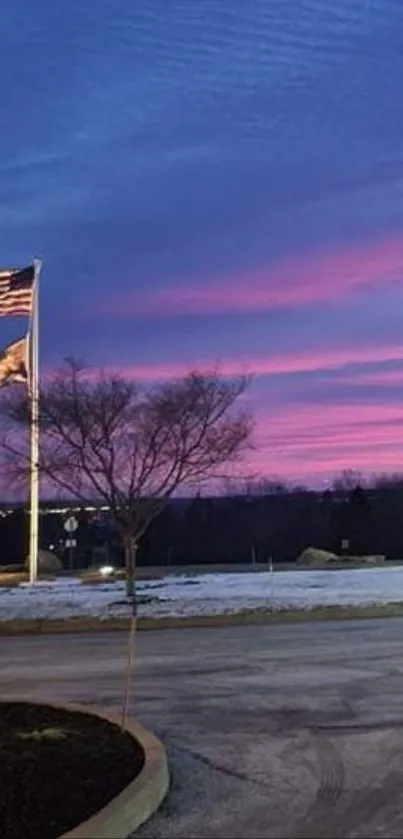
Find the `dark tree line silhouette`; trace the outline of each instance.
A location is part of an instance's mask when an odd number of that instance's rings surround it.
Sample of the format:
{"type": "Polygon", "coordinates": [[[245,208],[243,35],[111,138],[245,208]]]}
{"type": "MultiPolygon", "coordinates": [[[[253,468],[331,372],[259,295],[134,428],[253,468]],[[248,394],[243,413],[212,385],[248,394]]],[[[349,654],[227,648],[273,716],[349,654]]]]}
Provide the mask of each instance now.
{"type": "MultiPolygon", "coordinates": [[[[281,482],[239,488],[230,495],[211,498],[198,496],[187,500],[172,500],[150,526],[141,543],[138,559],[140,565],[176,565],[269,562],[270,556],[274,563],[293,562],[306,547],[312,545],[341,553],[343,541],[348,539],[348,554],[381,553],[392,559],[403,559],[403,476],[379,477],[370,485],[346,475],[324,492],[284,486],[281,482]]],[[[75,564],[82,567],[102,559],[123,565],[123,554],[118,534],[107,514],[100,517],[84,511],[79,514],[78,545],[75,564]]],[[[22,563],[26,555],[28,526],[28,515],[20,509],[0,519],[0,564],[22,563]]],[[[47,513],[41,516],[40,546],[48,549],[51,544],[57,553],[63,557],[63,515],[47,513]]]]}

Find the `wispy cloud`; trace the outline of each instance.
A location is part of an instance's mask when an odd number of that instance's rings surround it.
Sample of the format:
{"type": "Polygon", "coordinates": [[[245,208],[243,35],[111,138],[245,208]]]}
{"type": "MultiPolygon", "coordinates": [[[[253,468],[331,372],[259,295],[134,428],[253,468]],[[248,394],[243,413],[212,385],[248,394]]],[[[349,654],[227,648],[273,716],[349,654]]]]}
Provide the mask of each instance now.
{"type": "Polygon", "coordinates": [[[275,353],[272,352],[265,357],[254,357],[242,356],[225,359],[206,358],[194,359],[193,363],[178,361],[171,361],[128,365],[124,363],[106,366],[129,378],[145,382],[162,381],[185,376],[190,368],[205,370],[218,369],[222,375],[229,376],[243,374],[251,374],[257,376],[271,376],[341,369],[351,365],[403,361],[403,343],[400,345],[370,346],[344,346],[327,349],[316,348],[311,350],[275,353]]]}
{"type": "MultiPolygon", "coordinates": [[[[324,353],[315,351],[273,358],[233,359],[222,362],[219,368],[225,376],[251,371],[257,375],[257,385],[251,392],[252,406],[257,422],[255,451],[248,458],[243,467],[248,474],[277,475],[290,480],[298,479],[309,483],[318,484],[346,468],[354,468],[368,474],[403,469],[403,406],[401,398],[403,370],[389,368],[403,363],[403,344],[383,347],[340,348],[324,353]],[[383,387],[388,388],[388,398],[382,395],[383,387]],[[269,410],[271,392],[276,397],[269,410]],[[317,378],[310,378],[314,373],[323,373],[317,378]],[[343,386],[347,395],[343,398],[343,386]],[[361,388],[367,388],[364,395],[361,388]]],[[[124,375],[150,382],[184,375],[188,368],[179,364],[119,368],[124,375]]],[[[207,369],[215,365],[204,362],[196,366],[207,369]]]]}
{"type": "Polygon", "coordinates": [[[306,306],[339,300],[360,291],[393,283],[403,283],[403,236],[387,238],[374,243],[364,242],[343,247],[302,254],[298,257],[280,260],[255,270],[226,276],[210,277],[203,281],[196,281],[190,277],[180,284],[147,290],[127,291],[122,295],[111,294],[91,307],[92,314],[106,313],[113,318],[151,318],[157,316],[196,314],[249,313],[281,308],[306,306]]]}
{"type": "Polygon", "coordinates": [[[345,468],[354,468],[367,473],[403,470],[403,406],[397,401],[392,405],[374,404],[363,405],[357,400],[356,404],[326,406],[318,403],[301,407],[296,412],[291,406],[268,413],[263,409],[258,418],[257,439],[257,454],[250,457],[248,463],[249,470],[265,474],[275,473],[290,479],[297,475],[310,482],[319,478],[328,479],[345,468]]]}

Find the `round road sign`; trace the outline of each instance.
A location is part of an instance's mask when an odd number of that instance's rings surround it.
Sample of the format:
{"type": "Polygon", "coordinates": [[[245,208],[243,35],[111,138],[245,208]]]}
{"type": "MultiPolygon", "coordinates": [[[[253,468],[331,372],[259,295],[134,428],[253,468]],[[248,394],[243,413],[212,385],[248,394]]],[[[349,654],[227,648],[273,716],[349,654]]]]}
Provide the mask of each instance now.
{"type": "Polygon", "coordinates": [[[69,516],[64,523],[64,529],[69,533],[71,533],[77,530],[78,526],[78,522],[76,518],[73,516],[69,516]]]}

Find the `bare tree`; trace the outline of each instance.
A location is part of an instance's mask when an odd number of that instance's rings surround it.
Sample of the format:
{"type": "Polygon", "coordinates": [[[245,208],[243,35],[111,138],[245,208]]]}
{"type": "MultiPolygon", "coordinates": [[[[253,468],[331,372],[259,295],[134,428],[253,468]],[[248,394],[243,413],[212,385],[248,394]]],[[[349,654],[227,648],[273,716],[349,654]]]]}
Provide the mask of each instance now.
{"type": "MultiPolygon", "coordinates": [[[[40,392],[40,471],[48,482],[83,501],[96,497],[109,507],[123,542],[127,574],[127,592],[132,598],[135,591],[136,548],[152,520],[163,510],[169,499],[180,488],[198,486],[208,480],[223,477],[223,470],[239,459],[250,444],[253,422],[248,413],[232,408],[248,386],[248,378],[221,379],[217,373],[205,374],[193,371],[183,379],[146,390],[118,375],[94,374],[73,358],[49,380],[40,392]]],[[[23,435],[17,431],[29,426],[29,406],[24,392],[17,388],[5,392],[0,402],[0,416],[3,422],[0,444],[8,470],[20,475],[26,471],[28,456],[27,445],[16,443],[23,435]]]]}
{"type": "Polygon", "coordinates": [[[335,477],[332,483],[333,490],[337,492],[347,492],[351,491],[358,486],[362,485],[364,481],[362,473],[354,469],[344,469],[341,474],[335,477]]]}
{"type": "Polygon", "coordinates": [[[233,478],[227,479],[223,482],[224,493],[231,497],[241,496],[253,498],[254,497],[261,497],[287,495],[297,491],[305,491],[304,487],[292,484],[276,476],[268,477],[264,477],[257,475],[245,476],[240,479],[233,478]]]}

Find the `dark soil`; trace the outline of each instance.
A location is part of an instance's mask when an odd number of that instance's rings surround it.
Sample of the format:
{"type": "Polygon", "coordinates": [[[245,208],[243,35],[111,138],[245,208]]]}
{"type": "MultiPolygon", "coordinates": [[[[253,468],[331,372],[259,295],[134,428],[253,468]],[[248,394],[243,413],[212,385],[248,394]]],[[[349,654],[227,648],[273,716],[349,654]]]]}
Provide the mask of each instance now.
{"type": "Polygon", "coordinates": [[[142,770],[144,755],[139,744],[113,724],[91,715],[64,711],[27,703],[4,703],[0,703],[0,839],[54,839],[84,821],[114,798],[142,770]]]}

